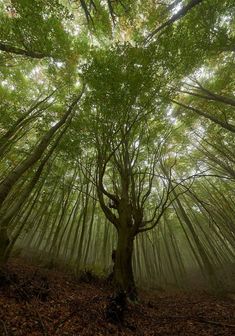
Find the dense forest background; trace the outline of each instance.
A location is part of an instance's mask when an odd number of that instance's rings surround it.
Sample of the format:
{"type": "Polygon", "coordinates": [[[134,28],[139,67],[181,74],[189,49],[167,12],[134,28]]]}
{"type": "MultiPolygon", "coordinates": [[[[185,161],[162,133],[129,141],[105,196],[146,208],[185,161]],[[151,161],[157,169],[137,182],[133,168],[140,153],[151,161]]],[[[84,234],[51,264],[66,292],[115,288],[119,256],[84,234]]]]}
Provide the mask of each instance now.
{"type": "Polygon", "coordinates": [[[235,247],[235,140],[234,94],[235,8],[233,0],[106,0],[50,0],[0,0],[0,261],[3,266],[11,256],[27,258],[45,267],[67,269],[78,275],[86,269],[101,275],[109,275],[114,268],[114,278],[119,287],[131,290],[135,285],[153,288],[206,288],[212,290],[232,290],[234,285],[235,247]]]}

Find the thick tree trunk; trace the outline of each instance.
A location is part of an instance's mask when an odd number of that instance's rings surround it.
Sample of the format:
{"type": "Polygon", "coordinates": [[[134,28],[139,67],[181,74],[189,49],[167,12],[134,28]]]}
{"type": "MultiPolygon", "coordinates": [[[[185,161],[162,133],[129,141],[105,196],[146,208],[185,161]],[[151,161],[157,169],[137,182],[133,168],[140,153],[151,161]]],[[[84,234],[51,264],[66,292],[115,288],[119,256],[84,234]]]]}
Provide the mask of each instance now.
{"type": "Polygon", "coordinates": [[[125,291],[130,298],[135,300],[136,294],[136,289],[135,285],[132,265],[133,245],[134,239],[134,235],[130,232],[129,228],[120,228],[118,231],[118,242],[116,251],[115,255],[114,270],[114,282],[118,290],[125,291]]]}

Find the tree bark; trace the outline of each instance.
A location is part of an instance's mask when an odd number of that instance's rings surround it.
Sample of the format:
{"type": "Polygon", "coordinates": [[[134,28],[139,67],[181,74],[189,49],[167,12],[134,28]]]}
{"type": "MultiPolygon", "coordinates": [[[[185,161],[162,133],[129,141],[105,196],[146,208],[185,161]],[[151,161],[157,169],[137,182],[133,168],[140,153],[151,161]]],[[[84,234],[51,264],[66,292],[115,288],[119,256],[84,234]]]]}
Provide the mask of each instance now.
{"type": "Polygon", "coordinates": [[[7,230],[5,228],[1,228],[0,231],[0,267],[4,265],[6,260],[6,252],[7,248],[10,243],[10,242],[9,238],[7,234],[7,230]]]}
{"type": "Polygon", "coordinates": [[[134,298],[136,295],[136,291],[133,272],[132,263],[134,236],[129,228],[123,227],[118,229],[118,240],[116,252],[115,256],[114,269],[114,282],[118,290],[125,291],[130,298],[134,298]]]}

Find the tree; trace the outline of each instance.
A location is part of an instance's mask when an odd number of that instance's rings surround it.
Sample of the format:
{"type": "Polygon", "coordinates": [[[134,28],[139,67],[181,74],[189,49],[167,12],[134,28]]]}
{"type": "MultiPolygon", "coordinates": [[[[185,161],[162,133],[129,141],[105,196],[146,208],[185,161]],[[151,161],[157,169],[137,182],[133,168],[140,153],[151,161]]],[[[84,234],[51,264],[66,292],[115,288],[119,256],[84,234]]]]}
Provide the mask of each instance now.
{"type": "Polygon", "coordinates": [[[175,190],[182,182],[172,180],[173,169],[176,163],[176,158],[172,150],[167,152],[167,139],[176,137],[174,126],[164,115],[164,106],[157,106],[158,98],[155,87],[152,87],[153,80],[148,68],[138,63],[138,51],[120,47],[119,51],[112,51],[104,56],[99,54],[94,57],[94,61],[86,71],[85,78],[88,84],[88,93],[84,105],[84,112],[82,124],[86,124],[87,135],[94,147],[95,159],[94,179],[101,208],[109,222],[113,224],[117,231],[117,246],[115,254],[114,280],[118,288],[126,291],[131,295],[135,289],[135,285],[132,267],[133,246],[135,237],[139,234],[153,229],[159,224],[163,215],[172,203],[180,194],[170,197],[175,190]]]}

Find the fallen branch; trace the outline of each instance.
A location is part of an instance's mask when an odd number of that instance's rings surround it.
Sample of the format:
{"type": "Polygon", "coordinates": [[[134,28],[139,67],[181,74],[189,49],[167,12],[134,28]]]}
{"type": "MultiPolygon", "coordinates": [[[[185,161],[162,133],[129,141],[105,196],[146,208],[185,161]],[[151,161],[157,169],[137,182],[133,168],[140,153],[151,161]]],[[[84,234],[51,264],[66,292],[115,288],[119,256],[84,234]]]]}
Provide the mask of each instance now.
{"type": "Polygon", "coordinates": [[[225,327],[234,328],[235,328],[235,325],[233,324],[229,324],[221,322],[214,321],[210,320],[206,320],[202,318],[197,318],[193,320],[198,321],[204,323],[216,325],[225,327]]]}
{"type": "MultiPolygon", "coordinates": [[[[235,324],[230,324],[217,321],[207,320],[203,318],[199,317],[187,316],[171,316],[171,319],[178,319],[186,321],[186,320],[190,320],[196,322],[209,324],[216,325],[224,327],[235,328],[235,324]]],[[[162,319],[164,319],[168,320],[168,316],[163,316],[162,319]]],[[[158,319],[160,319],[159,317],[158,319]]]]}

